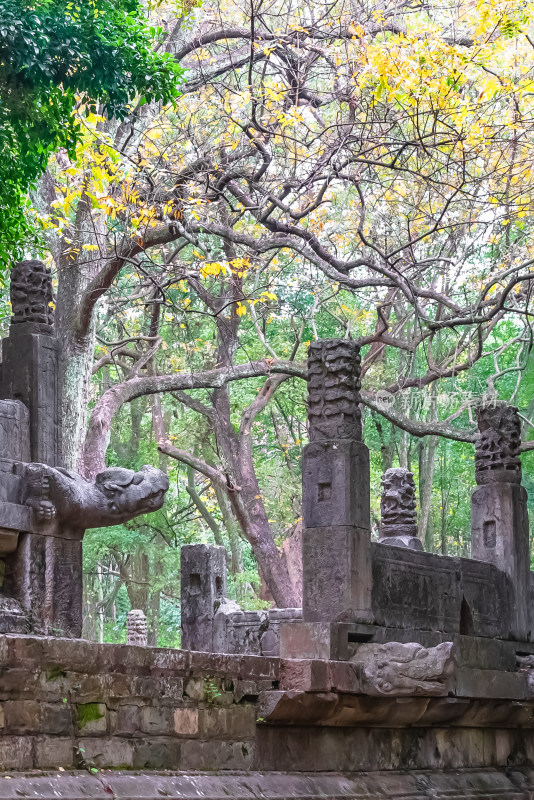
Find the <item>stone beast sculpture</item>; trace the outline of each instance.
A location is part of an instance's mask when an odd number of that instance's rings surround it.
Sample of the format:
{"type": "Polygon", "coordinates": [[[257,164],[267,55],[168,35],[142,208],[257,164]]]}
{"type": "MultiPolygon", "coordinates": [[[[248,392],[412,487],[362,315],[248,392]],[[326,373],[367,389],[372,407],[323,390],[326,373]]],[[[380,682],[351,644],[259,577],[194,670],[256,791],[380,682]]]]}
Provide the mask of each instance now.
{"type": "Polygon", "coordinates": [[[404,468],[389,468],[382,477],[382,482],[380,539],[380,543],[419,550],[423,549],[422,543],[417,537],[418,532],[416,512],[415,485],[412,473],[404,468]]]}
{"type": "Polygon", "coordinates": [[[389,642],[384,644],[369,643],[361,645],[351,660],[355,664],[359,663],[365,693],[372,695],[392,695],[443,696],[447,695],[447,681],[453,671],[452,642],[444,642],[435,647],[425,648],[419,643],[407,643],[389,642]]]}
{"type": "Polygon", "coordinates": [[[157,510],[162,507],[169,484],[167,476],[161,471],[150,466],[143,466],[139,472],[123,468],[110,468],[97,475],[94,483],[87,481],[78,475],[63,469],[50,467],[44,464],[32,463],[25,466],[24,493],[25,503],[35,509],[39,521],[43,522],[55,519],[59,522],[83,529],[107,526],[124,522],[142,514],[157,510]]]}

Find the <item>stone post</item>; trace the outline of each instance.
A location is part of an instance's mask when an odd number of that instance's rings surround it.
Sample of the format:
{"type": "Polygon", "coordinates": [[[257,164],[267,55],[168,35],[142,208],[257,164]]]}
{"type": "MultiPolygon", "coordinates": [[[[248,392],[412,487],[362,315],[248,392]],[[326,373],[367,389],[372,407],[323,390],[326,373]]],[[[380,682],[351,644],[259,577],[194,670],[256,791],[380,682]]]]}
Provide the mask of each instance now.
{"type": "Polygon", "coordinates": [[[383,489],[381,497],[381,518],[379,543],[416,550],[423,550],[423,546],[418,536],[416,509],[415,484],[413,474],[405,468],[390,468],[383,475],[381,481],[383,489]]]}
{"type": "Polygon", "coordinates": [[[333,339],[311,343],[308,356],[308,418],[310,442],[303,450],[303,618],[305,622],[366,622],[370,620],[371,584],[370,499],[369,452],[362,440],[361,412],[359,407],[360,371],[359,347],[354,341],[333,339]]]}
{"type": "Polygon", "coordinates": [[[214,617],[219,605],[225,599],[227,586],[226,577],[226,553],[224,547],[201,544],[181,546],[181,607],[182,649],[207,652],[214,652],[214,617]]]}
{"type": "Polygon", "coordinates": [[[148,642],[147,631],[147,624],[146,617],[143,611],[138,609],[133,609],[128,613],[126,622],[127,634],[127,644],[146,647],[148,642]]]}
{"type": "Polygon", "coordinates": [[[477,488],[473,493],[471,501],[472,555],[474,559],[492,563],[509,576],[511,591],[513,595],[513,615],[511,623],[511,635],[516,638],[525,639],[529,638],[531,626],[529,617],[530,579],[529,535],[526,491],[521,485],[521,466],[519,455],[521,436],[520,422],[516,408],[501,404],[481,406],[477,413],[479,436],[475,446],[475,464],[477,488]]]}

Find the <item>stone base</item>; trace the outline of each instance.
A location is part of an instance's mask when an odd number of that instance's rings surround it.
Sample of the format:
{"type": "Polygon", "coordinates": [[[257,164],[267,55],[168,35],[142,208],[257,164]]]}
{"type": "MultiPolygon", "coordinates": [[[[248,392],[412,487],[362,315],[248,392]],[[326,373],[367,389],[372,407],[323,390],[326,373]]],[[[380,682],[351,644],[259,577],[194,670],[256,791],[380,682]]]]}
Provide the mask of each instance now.
{"type": "MultiPolygon", "coordinates": [[[[449,671],[449,657],[439,665],[439,676],[427,652],[416,665],[394,653],[384,665],[397,664],[389,686],[377,683],[370,664],[382,669],[383,657],[374,645],[360,644],[360,659],[352,662],[284,660],[256,656],[196,653],[177,650],[25,636],[1,636],[0,641],[0,770],[13,772],[0,780],[0,798],[31,797],[69,800],[114,797],[118,800],[150,800],[161,797],[213,800],[232,797],[242,800],[313,800],[321,798],[364,800],[488,800],[534,800],[534,694],[530,668],[517,669],[516,656],[524,657],[532,643],[498,643],[459,637],[451,651],[454,669],[449,671]],[[407,687],[406,679],[438,681],[440,686],[407,687]]],[[[362,629],[352,628],[352,637],[370,635],[362,629]]],[[[300,624],[311,635],[314,626],[300,624]]]]}
{"type": "Polygon", "coordinates": [[[381,544],[398,547],[406,548],[414,550],[423,551],[424,549],[422,542],[417,536],[409,535],[399,535],[395,536],[384,536],[377,541],[381,544]]]}
{"type": "Polygon", "coordinates": [[[321,798],[335,798],[341,800],[440,800],[529,800],[534,790],[534,770],[485,769],[436,772],[416,771],[410,773],[391,771],[340,775],[320,773],[294,774],[271,772],[241,774],[204,774],[196,773],[166,774],[108,772],[91,775],[86,772],[23,775],[11,773],[8,781],[0,774],[0,797],[4,800],[18,800],[22,797],[37,797],[41,800],[103,800],[114,797],[121,800],[159,800],[164,797],[174,800],[197,800],[203,798],[222,800],[232,797],[242,800],[313,800],[321,798]]]}
{"type": "Polygon", "coordinates": [[[353,526],[331,526],[322,528],[305,528],[303,532],[302,554],[303,560],[303,619],[312,622],[346,621],[371,622],[371,598],[372,584],[370,531],[366,529],[353,526]]]}

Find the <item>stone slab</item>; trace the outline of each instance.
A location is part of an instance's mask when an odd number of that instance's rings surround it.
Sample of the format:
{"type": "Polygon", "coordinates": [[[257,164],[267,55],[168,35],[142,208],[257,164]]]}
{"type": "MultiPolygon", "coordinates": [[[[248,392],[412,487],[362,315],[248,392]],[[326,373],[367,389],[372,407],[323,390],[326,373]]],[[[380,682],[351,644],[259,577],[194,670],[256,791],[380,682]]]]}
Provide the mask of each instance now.
{"type": "Polygon", "coordinates": [[[457,666],[489,670],[515,671],[517,666],[516,661],[516,654],[520,646],[516,642],[478,637],[457,636],[452,638],[454,643],[453,652],[454,659],[457,666]]]}
{"type": "Polygon", "coordinates": [[[518,700],[527,698],[531,693],[528,687],[528,671],[521,671],[516,673],[494,670],[482,670],[463,668],[455,669],[448,684],[449,692],[456,696],[472,698],[490,699],[488,698],[518,700]]]}
{"type": "Polygon", "coordinates": [[[93,775],[85,773],[54,773],[38,775],[0,775],[0,800],[18,800],[22,797],[50,800],[159,800],[164,797],[174,800],[228,800],[229,796],[237,800],[348,800],[462,800],[530,800],[534,786],[534,773],[511,770],[488,770],[437,772],[415,771],[409,774],[394,771],[345,775],[333,774],[286,774],[278,772],[241,774],[154,774],[139,772],[133,774],[104,772],[93,775]]]}
{"type": "Polygon", "coordinates": [[[429,630],[456,634],[505,639],[509,638],[512,603],[509,578],[493,564],[461,558],[455,558],[371,543],[372,567],[372,602],[373,622],[381,627],[429,630]]]}
{"type": "Polygon", "coordinates": [[[282,659],[329,659],[336,658],[336,650],[335,629],[332,633],[332,625],[325,622],[296,622],[281,624],[280,629],[280,655],[282,659]]]}
{"type": "Polygon", "coordinates": [[[2,341],[2,392],[5,397],[20,399],[29,410],[31,452],[31,460],[52,466],[61,465],[61,423],[60,344],[56,337],[29,333],[24,335],[11,335],[2,341]]]}
{"type": "MultiPolygon", "coordinates": [[[[484,728],[521,729],[531,731],[534,727],[534,701],[516,701],[493,699],[472,699],[453,697],[383,697],[339,692],[330,679],[330,685],[314,691],[282,690],[266,692],[261,696],[258,708],[258,723],[270,725],[296,725],[347,728],[410,728],[416,725],[420,729],[440,726],[451,730],[451,736],[454,728],[473,728],[479,731],[484,728]]],[[[347,675],[342,681],[347,684],[347,675]]],[[[422,747],[423,738],[419,740],[422,747]]]]}
{"type": "MultiPolygon", "coordinates": [[[[463,769],[482,770],[505,769],[513,766],[531,768],[532,762],[527,754],[534,751],[534,731],[526,729],[514,729],[430,727],[422,728],[417,724],[403,728],[390,727],[315,726],[304,723],[300,725],[259,724],[257,733],[253,770],[294,772],[296,763],[300,772],[318,772],[331,771],[345,774],[388,770],[405,770],[410,775],[412,771],[433,769],[437,772],[463,769]]],[[[328,703],[329,698],[325,697],[323,702],[328,703]]]]}

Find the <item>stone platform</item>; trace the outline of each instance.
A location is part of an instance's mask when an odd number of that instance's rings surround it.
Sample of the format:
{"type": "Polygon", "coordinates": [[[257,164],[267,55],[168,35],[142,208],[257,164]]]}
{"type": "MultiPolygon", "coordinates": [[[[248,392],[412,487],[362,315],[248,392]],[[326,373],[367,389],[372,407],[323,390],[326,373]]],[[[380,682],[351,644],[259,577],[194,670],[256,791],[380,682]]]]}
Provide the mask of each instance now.
{"type": "Polygon", "coordinates": [[[411,661],[400,662],[396,649],[380,652],[381,645],[362,644],[355,660],[343,662],[204,653],[123,645],[100,645],[82,640],[10,635],[0,637],[0,798],[25,797],[70,799],[111,797],[149,800],[162,797],[187,799],[258,798],[314,798],[416,800],[425,798],[526,800],[534,798],[534,699],[530,667],[524,668],[515,643],[494,640],[491,651],[474,637],[460,637],[432,651],[420,650],[415,658],[416,672],[411,661]]]}

